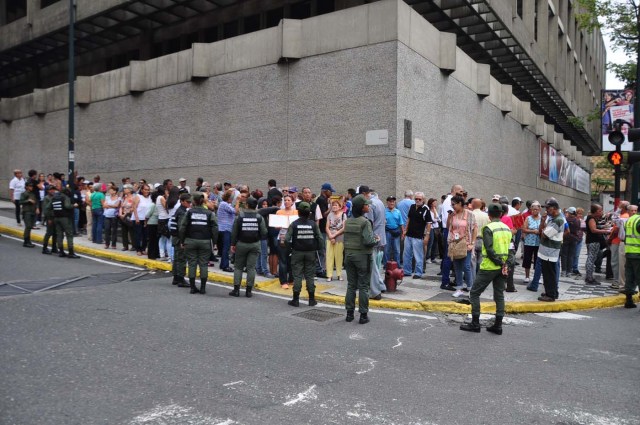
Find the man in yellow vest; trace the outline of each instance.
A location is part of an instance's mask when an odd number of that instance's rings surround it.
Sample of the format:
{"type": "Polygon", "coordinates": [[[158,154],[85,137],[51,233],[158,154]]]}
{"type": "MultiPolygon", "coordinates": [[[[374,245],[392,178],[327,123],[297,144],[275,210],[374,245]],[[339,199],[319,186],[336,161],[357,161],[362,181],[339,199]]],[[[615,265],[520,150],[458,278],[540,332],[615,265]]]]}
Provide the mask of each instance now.
{"type": "Polygon", "coordinates": [[[636,308],[636,305],[633,301],[633,297],[636,287],[640,281],[640,215],[636,213],[627,220],[624,226],[624,236],[621,235],[621,239],[624,239],[625,247],[625,256],[626,260],[625,267],[625,288],[624,292],[626,296],[625,308],[636,308]]]}
{"type": "Polygon", "coordinates": [[[513,250],[509,250],[512,234],[508,226],[501,222],[502,207],[498,204],[492,204],[487,208],[490,222],[481,229],[483,241],[482,254],[483,259],[470,292],[470,300],[472,307],[472,322],[461,325],[460,330],[479,333],[481,329],[479,321],[480,311],[480,296],[491,282],[493,286],[494,300],[496,304],[496,313],[494,325],[487,327],[487,331],[500,335],[502,334],[502,321],[504,314],[504,294],[506,279],[509,273],[509,269],[514,267],[514,255],[513,250]]]}

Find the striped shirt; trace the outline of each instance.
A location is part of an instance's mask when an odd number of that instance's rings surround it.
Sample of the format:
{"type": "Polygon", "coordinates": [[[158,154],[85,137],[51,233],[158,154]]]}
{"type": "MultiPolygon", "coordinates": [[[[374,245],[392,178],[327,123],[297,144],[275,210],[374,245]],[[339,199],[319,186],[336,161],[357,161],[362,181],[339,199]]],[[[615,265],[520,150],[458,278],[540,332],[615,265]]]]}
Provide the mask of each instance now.
{"type": "Polygon", "coordinates": [[[218,227],[220,232],[224,232],[226,231],[231,232],[235,218],[235,210],[229,203],[222,201],[219,205],[217,213],[218,223],[218,227]]]}
{"type": "Polygon", "coordinates": [[[559,258],[564,233],[565,219],[559,214],[556,218],[548,216],[546,225],[543,232],[546,238],[541,238],[538,254],[538,257],[542,260],[553,262],[557,262],[559,258]]]}

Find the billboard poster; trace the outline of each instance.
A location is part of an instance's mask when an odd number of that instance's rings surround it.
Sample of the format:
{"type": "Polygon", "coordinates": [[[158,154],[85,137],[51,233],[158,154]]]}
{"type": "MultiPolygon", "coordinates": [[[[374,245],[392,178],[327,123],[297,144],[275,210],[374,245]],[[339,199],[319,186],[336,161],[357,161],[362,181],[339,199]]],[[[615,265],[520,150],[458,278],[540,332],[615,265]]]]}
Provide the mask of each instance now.
{"type": "Polygon", "coordinates": [[[635,91],[627,88],[626,90],[603,90],[601,102],[601,121],[602,143],[602,149],[604,152],[616,150],[614,145],[609,142],[608,136],[613,129],[614,124],[618,119],[626,123],[621,126],[621,131],[625,136],[625,140],[621,146],[621,151],[631,151],[633,146],[628,140],[627,134],[630,127],[634,128],[633,110],[633,106],[635,91]]]}
{"type": "Polygon", "coordinates": [[[549,179],[549,147],[547,143],[540,139],[540,177],[547,180],[549,179]]]}
{"type": "Polygon", "coordinates": [[[539,175],[541,179],[547,180],[584,193],[590,193],[590,174],[582,169],[577,164],[548,144],[543,139],[539,139],[539,150],[540,154],[539,175]]]}

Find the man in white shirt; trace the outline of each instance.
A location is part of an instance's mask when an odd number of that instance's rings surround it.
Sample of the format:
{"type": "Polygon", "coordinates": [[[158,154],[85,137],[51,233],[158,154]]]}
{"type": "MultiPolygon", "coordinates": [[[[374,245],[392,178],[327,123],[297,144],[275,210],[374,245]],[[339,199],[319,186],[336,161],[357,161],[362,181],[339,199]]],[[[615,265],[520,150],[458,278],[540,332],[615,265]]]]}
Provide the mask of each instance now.
{"type": "Polygon", "coordinates": [[[9,186],[10,192],[10,198],[15,206],[15,213],[17,224],[21,227],[21,215],[20,200],[21,196],[25,191],[25,179],[23,178],[23,174],[21,170],[17,169],[14,172],[14,177],[10,182],[9,186]]]}

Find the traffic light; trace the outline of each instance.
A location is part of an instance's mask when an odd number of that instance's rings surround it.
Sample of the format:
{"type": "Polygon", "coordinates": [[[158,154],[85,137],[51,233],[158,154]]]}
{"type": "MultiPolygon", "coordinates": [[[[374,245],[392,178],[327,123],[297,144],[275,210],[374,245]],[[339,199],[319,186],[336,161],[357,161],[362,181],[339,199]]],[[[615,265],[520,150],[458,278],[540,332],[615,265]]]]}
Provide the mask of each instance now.
{"type": "Polygon", "coordinates": [[[629,128],[627,134],[629,142],[634,143],[632,142],[640,141],[640,128],[631,128],[631,124],[624,120],[618,119],[614,121],[612,126],[614,130],[609,133],[608,138],[609,142],[617,148],[615,149],[619,149],[621,145],[625,142],[625,136],[622,132],[622,126],[626,124],[629,128]]]}
{"type": "Polygon", "coordinates": [[[621,165],[623,161],[623,157],[621,152],[619,151],[613,151],[609,153],[607,158],[609,163],[614,166],[619,166],[621,165]]]}

